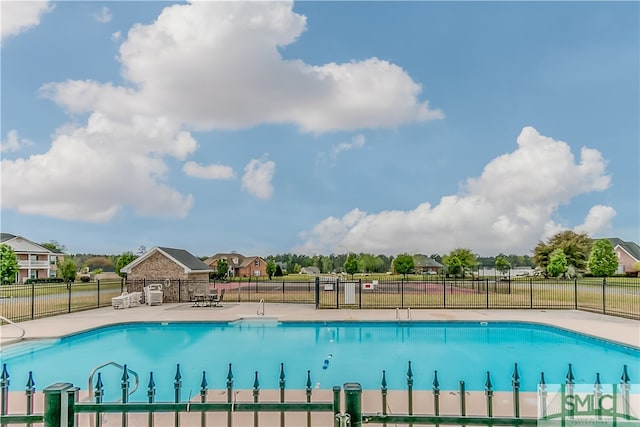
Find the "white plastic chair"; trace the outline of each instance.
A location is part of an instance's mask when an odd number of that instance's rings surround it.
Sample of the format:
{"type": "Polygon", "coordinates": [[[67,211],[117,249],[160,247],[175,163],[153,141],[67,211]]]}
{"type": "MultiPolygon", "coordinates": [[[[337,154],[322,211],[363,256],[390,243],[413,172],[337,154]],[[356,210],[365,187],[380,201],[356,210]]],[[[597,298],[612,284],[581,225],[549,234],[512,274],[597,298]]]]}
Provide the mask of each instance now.
{"type": "Polygon", "coordinates": [[[148,305],[162,305],[163,299],[162,284],[151,284],[144,288],[145,294],[145,303],[148,305]]]}
{"type": "Polygon", "coordinates": [[[129,308],[130,304],[130,297],[127,291],[124,291],[120,296],[114,297],[112,299],[112,307],[115,309],[123,308],[124,309],[129,308]]]}

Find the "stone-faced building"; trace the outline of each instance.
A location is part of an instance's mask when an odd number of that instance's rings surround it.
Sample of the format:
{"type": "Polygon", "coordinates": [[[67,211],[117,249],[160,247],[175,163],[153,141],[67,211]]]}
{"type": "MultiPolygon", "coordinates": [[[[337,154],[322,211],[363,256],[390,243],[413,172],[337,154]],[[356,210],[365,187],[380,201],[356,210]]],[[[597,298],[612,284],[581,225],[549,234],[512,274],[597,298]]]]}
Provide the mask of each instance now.
{"type": "Polygon", "coordinates": [[[127,288],[128,292],[143,291],[144,286],[156,283],[163,284],[164,302],[188,301],[189,297],[189,291],[196,283],[201,284],[209,282],[209,275],[213,270],[199,259],[185,250],[165,247],[154,247],[124,267],[120,271],[126,274],[127,280],[127,288]]]}

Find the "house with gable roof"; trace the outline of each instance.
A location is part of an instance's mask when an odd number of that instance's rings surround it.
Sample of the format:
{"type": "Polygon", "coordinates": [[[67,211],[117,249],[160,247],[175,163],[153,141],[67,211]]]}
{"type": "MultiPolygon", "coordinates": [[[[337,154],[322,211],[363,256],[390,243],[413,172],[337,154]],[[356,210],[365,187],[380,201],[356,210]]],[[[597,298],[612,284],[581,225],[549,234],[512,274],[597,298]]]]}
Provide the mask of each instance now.
{"type": "Polygon", "coordinates": [[[164,302],[188,301],[189,297],[189,290],[195,283],[204,284],[209,283],[209,274],[214,271],[198,258],[183,249],[163,247],[154,247],[121,269],[120,273],[125,273],[127,278],[127,288],[128,292],[142,291],[145,285],[156,283],[163,284],[164,302]]]}
{"type": "Polygon", "coordinates": [[[637,243],[633,242],[624,241],[618,238],[607,238],[611,243],[618,259],[618,269],[615,273],[622,274],[629,274],[638,271],[634,268],[634,264],[640,261],[640,247],[637,243]]]}
{"type": "Polygon", "coordinates": [[[0,233],[0,243],[8,245],[16,253],[18,260],[19,270],[15,278],[15,283],[23,283],[28,279],[37,279],[54,278],[57,274],[57,263],[64,261],[65,253],[52,251],[47,248],[21,236],[17,236],[9,233],[0,233]]]}
{"type": "Polygon", "coordinates": [[[441,274],[444,268],[443,264],[425,255],[417,254],[412,256],[414,263],[414,269],[416,274],[441,274]]]}
{"type": "Polygon", "coordinates": [[[262,258],[258,256],[247,256],[234,252],[230,253],[217,253],[203,262],[216,272],[217,270],[218,260],[225,259],[229,268],[228,273],[229,277],[262,277],[267,276],[266,269],[266,261],[262,258]]]}

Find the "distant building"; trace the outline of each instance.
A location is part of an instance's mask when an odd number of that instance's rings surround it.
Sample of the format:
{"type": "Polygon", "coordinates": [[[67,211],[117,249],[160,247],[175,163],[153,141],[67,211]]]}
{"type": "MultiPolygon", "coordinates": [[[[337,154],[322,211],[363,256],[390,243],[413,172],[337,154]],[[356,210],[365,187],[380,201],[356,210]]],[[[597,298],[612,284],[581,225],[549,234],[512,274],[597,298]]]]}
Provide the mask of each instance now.
{"type": "Polygon", "coordinates": [[[443,272],[443,265],[437,261],[425,255],[417,254],[413,256],[414,266],[414,270],[416,274],[439,274],[443,272]]]}
{"type": "Polygon", "coordinates": [[[634,268],[634,264],[640,261],[640,247],[637,243],[633,242],[624,241],[618,238],[607,238],[611,243],[618,259],[618,269],[615,273],[622,274],[632,273],[638,271],[634,268]]]}
{"type": "Polygon", "coordinates": [[[217,267],[218,261],[224,259],[227,263],[229,269],[228,274],[229,277],[255,277],[266,276],[266,261],[262,258],[258,256],[251,256],[245,257],[244,255],[237,253],[218,253],[204,261],[212,270],[217,271],[217,267]]]}
{"type": "Polygon", "coordinates": [[[23,237],[7,233],[0,233],[0,243],[8,245],[16,254],[18,259],[19,269],[14,280],[18,283],[23,283],[28,279],[36,279],[55,278],[57,275],[57,262],[63,262],[65,254],[61,252],[55,252],[23,237]]]}
{"type": "Polygon", "coordinates": [[[302,267],[300,271],[300,274],[314,275],[315,276],[320,274],[320,270],[318,267],[314,267],[310,266],[311,267],[302,267]]]}

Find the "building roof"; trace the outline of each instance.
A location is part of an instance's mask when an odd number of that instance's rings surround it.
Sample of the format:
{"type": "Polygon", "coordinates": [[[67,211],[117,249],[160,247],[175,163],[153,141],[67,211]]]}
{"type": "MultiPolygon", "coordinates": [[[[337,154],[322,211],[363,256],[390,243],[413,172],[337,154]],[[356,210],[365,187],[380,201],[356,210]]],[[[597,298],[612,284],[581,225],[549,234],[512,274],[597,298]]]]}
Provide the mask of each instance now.
{"type": "Polygon", "coordinates": [[[633,242],[626,242],[621,239],[617,238],[607,238],[611,243],[614,248],[620,246],[626,252],[636,260],[640,262],[640,247],[637,243],[633,242]]]}
{"type": "Polygon", "coordinates": [[[443,268],[443,265],[437,261],[425,255],[419,254],[413,256],[414,263],[414,267],[423,268],[443,268]]]}
{"type": "Polygon", "coordinates": [[[0,243],[9,245],[16,253],[30,253],[51,254],[55,254],[64,255],[64,253],[60,251],[53,251],[39,244],[32,241],[21,236],[17,236],[9,233],[0,233],[0,243]]]}
{"type": "Polygon", "coordinates": [[[308,266],[310,267],[302,267],[301,269],[301,273],[312,274],[320,274],[320,270],[318,267],[312,266],[308,266]]]}
{"type": "Polygon", "coordinates": [[[155,253],[159,252],[172,260],[177,264],[183,267],[186,273],[199,272],[212,272],[213,270],[201,260],[184,249],[180,249],[164,247],[154,247],[121,269],[120,271],[124,273],[129,273],[131,269],[145,260],[155,253]]]}
{"type": "Polygon", "coordinates": [[[206,264],[210,265],[213,261],[221,259],[226,259],[229,267],[239,268],[246,257],[238,253],[217,253],[205,261],[206,264]],[[235,259],[238,262],[234,262],[235,259]]]}

